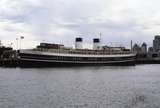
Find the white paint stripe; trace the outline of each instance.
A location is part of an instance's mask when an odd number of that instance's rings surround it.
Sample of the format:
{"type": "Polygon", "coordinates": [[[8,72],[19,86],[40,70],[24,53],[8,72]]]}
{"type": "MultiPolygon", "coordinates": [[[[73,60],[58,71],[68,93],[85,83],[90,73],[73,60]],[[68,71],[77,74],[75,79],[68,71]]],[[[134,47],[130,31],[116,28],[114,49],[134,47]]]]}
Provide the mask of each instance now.
{"type": "Polygon", "coordinates": [[[100,61],[92,62],[91,61],[87,62],[75,61],[65,61],[51,60],[46,60],[32,59],[20,58],[20,60],[33,61],[47,62],[55,62],[59,63],[57,62],[62,63],[114,63],[118,62],[116,63],[123,62],[130,62],[134,61],[134,59],[130,60],[116,61],[106,61],[108,62],[104,61],[102,61],[98,62],[100,61]]]}

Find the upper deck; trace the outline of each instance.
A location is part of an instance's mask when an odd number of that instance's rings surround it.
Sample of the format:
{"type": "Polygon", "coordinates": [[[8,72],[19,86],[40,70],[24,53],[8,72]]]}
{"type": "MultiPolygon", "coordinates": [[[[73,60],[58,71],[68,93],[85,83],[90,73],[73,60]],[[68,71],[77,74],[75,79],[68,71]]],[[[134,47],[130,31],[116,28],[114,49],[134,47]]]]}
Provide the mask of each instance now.
{"type": "Polygon", "coordinates": [[[132,52],[128,49],[127,49],[124,47],[113,47],[105,46],[101,46],[101,48],[95,49],[90,49],[76,48],[76,46],[74,50],[74,48],[70,48],[65,46],[61,44],[56,44],[44,43],[40,43],[40,45],[39,45],[34,49],[32,50],[34,51],[47,52],[51,53],[66,54],[73,54],[88,55],[109,55],[124,54],[131,54],[132,52]]]}
{"type": "Polygon", "coordinates": [[[41,48],[35,48],[37,49],[33,49],[30,51],[35,51],[46,52],[51,53],[66,54],[73,54],[88,55],[116,55],[123,54],[121,55],[126,54],[132,54],[132,52],[130,51],[116,50],[111,49],[105,50],[97,50],[83,49],[44,49],[46,48],[42,49],[43,48],[39,49],[41,48]]]}

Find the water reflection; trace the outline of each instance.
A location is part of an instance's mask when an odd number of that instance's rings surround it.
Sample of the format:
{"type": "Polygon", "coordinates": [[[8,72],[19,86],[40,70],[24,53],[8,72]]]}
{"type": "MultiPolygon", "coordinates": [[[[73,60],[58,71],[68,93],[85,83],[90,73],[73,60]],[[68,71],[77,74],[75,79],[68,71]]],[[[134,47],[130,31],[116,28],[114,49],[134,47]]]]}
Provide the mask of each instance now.
{"type": "Polygon", "coordinates": [[[105,67],[85,67],[63,68],[49,68],[35,69],[37,68],[27,69],[14,68],[8,69],[4,68],[0,68],[0,108],[147,108],[145,107],[152,108],[158,108],[160,105],[160,78],[159,65],[138,65],[140,66],[122,67],[107,66],[105,67]]]}

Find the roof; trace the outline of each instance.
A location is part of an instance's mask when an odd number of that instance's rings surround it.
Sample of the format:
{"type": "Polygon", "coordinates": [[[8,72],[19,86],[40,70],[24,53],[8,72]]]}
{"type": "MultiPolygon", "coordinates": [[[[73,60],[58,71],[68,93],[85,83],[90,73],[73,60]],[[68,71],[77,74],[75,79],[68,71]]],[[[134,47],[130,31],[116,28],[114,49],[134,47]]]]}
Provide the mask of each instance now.
{"type": "Polygon", "coordinates": [[[147,46],[147,45],[144,41],[142,45],[143,46],[147,46]]]}

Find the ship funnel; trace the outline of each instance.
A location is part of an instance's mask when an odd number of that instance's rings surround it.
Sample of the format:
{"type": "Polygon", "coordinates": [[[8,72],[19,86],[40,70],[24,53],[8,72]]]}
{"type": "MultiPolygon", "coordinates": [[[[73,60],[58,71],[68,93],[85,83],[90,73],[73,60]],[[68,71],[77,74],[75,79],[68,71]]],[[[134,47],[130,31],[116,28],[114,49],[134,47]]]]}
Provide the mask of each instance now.
{"type": "Polygon", "coordinates": [[[101,48],[100,45],[100,39],[98,38],[94,38],[93,41],[93,49],[96,50],[97,50],[101,48]]]}
{"type": "Polygon", "coordinates": [[[83,43],[83,39],[80,37],[77,37],[75,40],[75,49],[82,49],[83,48],[82,41],[83,43]]]}

